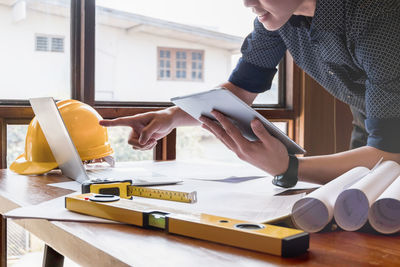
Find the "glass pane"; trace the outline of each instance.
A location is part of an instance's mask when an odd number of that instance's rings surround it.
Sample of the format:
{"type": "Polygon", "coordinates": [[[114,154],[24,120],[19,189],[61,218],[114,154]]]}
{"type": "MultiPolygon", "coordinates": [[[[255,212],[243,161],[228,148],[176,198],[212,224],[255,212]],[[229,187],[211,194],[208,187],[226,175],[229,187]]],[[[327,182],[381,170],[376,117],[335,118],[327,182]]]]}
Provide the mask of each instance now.
{"type": "MultiPolygon", "coordinates": [[[[237,156],[224,145],[213,135],[207,131],[200,127],[181,127],[177,129],[177,136],[176,151],[177,159],[203,159],[223,161],[230,162],[237,162],[241,161],[237,156]]],[[[284,132],[287,133],[287,122],[273,122],[277,127],[284,132]]]]}
{"type": "Polygon", "coordinates": [[[277,72],[272,82],[272,84],[270,90],[258,95],[254,101],[253,104],[278,104],[279,102],[279,87],[278,74],[277,72]]]}
{"type": "Polygon", "coordinates": [[[127,143],[128,139],[131,129],[128,127],[109,127],[108,130],[109,140],[112,147],[114,151],[114,157],[116,161],[121,162],[133,161],[144,160],[153,160],[153,151],[151,150],[145,151],[133,150],[131,146],[127,143]]]}
{"type": "Polygon", "coordinates": [[[27,131],[28,125],[7,125],[7,166],[9,166],[12,162],[16,160],[18,156],[22,155],[24,153],[25,145],[25,139],[27,131]]]}
{"type": "MultiPolygon", "coordinates": [[[[153,151],[143,151],[133,150],[131,146],[127,142],[128,137],[130,132],[130,128],[126,127],[114,127],[109,129],[108,127],[109,141],[114,151],[113,155],[117,161],[130,161],[145,160],[149,160],[153,159],[153,151]]],[[[28,125],[7,125],[7,167],[20,155],[24,153],[25,143],[25,139],[28,125]]]]}
{"type": "Polygon", "coordinates": [[[46,51],[50,50],[48,48],[48,38],[43,36],[36,36],[36,51],[46,51]]]}
{"type": "Polygon", "coordinates": [[[5,74],[0,78],[1,99],[27,99],[31,97],[52,96],[57,99],[71,98],[70,84],[70,0],[53,0],[51,1],[0,1],[0,34],[3,38],[0,44],[0,73],[5,74]]]}
{"type": "Polygon", "coordinates": [[[113,90],[113,99],[103,99],[96,93],[95,100],[120,101],[169,102],[171,97],[199,92],[212,88],[227,80],[236,63],[235,58],[239,53],[243,40],[252,30],[255,16],[249,8],[244,7],[243,1],[221,0],[206,0],[202,1],[190,0],[156,0],[152,1],[132,0],[96,0],[96,91],[113,90]],[[160,49],[166,50],[165,48],[171,49],[171,79],[167,81],[159,79],[158,58],[161,54],[160,49]],[[192,77],[191,72],[177,77],[176,60],[186,60],[186,71],[191,71],[192,62],[194,58],[198,69],[203,63],[202,79],[193,81],[184,77],[192,77]],[[230,10],[221,15],[221,10],[230,10]],[[181,32],[183,23],[186,30],[181,32]],[[192,12],[195,5],[197,12],[192,12]]]}
{"type": "Polygon", "coordinates": [[[52,47],[51,51],[56,52],[63,52],[64,50],[64,39],[62,38],[52,38],[52,47]]]}

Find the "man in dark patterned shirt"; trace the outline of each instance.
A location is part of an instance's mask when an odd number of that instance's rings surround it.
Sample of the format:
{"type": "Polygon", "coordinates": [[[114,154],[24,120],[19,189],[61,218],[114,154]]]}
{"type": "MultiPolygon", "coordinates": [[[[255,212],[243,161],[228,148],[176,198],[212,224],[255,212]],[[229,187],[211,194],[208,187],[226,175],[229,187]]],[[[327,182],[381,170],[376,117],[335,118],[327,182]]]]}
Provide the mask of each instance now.
{"type": "MultiPolygon", "coordinates": [[[[323,156],[296,158],[288,153],[284,145],[268,133],[258,120],[254,120],[251,125],[260,140],[251,142],[244,138],[235,126],[221,114],[215,111],[214,116],[220,121],[219,125],[206,118],[202,118],[202,126],[210,131],[241,158],[273,175],[287,176],[296,175],[301,179],[314,182],[325,183],[357,165],[371,167],[381,158],[400,161],[400,1],[396,0],[244,0],[245,5],[251,8],[257,16],[254,30],[246,39],[242,47],[242,58],[229,78],[229,82],[221,84],[250,105],[259,93],[269,89],[278,64],[287,49],[297,64],[334,96],[350,105],[362,139],[353,140],[360,147],[341,153],[323,156]]],[[[198,123],[177,107],[173,107],[162,111],[100,122],[105,126],[130,125],[134,130],[129,142],[135,149],[151,149],[157,141],[177,126],[198,124],[198,123]]]]}

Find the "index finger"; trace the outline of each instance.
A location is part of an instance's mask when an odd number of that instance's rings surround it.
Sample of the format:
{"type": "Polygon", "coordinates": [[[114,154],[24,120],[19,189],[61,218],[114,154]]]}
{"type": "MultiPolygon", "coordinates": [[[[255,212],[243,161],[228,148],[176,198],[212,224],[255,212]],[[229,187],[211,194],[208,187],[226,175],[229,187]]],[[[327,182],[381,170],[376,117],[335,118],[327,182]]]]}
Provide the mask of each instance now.
{"type": "Polygon", "coordinates": [[[132,117],[118,117],[120,118],[112,119],[104,119],[99,121],[99,124],[106,127],[121,126],[129,126],[133,128],[134,127],[134,123],[132,119],[132,117]]]}

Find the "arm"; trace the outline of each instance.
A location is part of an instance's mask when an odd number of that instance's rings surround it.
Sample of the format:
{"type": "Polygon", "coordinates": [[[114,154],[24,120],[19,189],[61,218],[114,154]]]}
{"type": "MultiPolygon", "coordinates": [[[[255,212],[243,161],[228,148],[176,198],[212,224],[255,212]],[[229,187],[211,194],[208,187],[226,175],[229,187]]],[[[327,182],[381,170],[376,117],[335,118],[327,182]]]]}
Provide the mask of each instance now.
{"type": "Polygon", "coordinates": [[[353,168],[359,166],[363,166],[371,168],[382,158],[385,160],[392,160],[397,162],[400,164],[400,153],[394,153],[386,152],[370,146],[365,146],[356,149],[334,154],[321,156],[301,157],[299,159],[299,169],[298,176],[300,180],[322,184],[324,184],[353,168]]]}
{"type": "MultiPolygon", "coordinates": [[[[337,177],[353,167],[360,166],[373,167],[379,159],[392,160],[400,163],[400,64],[400,27],[394,27],[400,23],[399,9],[390,9],[392,13],[387,13],[382,16],[368,17],[369,23],[365,28],[364,32],[357,37],[354,44],[355,49],[354,56],[365,72],[367,79],[365,83],[366,91],[366,127],[369,134],[367,146],[345,152],[328,155],[307,157],[299,157],[299,176],[300,180],[324,184],[337,177]],[[368,25],[373,26],[368,29],[368,25]],[[376,40],[386,40],[381,42],[376,40]]],[[[284,146],[255,121],[252,124],[252,128],[260,140],[255,142],[246,141],[229,121],[220,114],[215,114],[223,127],[221,128],[204,118],[205,128],[209,129],[241,158],[273,175],[284,173],[288,167],[288,154],[284,146]]]]}
{"type": "MultiPolygon", "coordinates": [[[[101,120],[100,124],[107,127],[116,126],[126,126],[132,128],[128,141],[133,149],[144,150],[152,149],[156,145],[158,140],[170,133],[173,129],[182,126],[192,126],[201,125],[198,121],[182,110],[178,107],[174,106],[160,111],[143,113],[133,116],[122,117],[111,120],[101,120]]],[[[240,88],[229,82],[227,82],[220,85],[226,88],[239,97],[247,103],[251,104],[257,95],[257,94],[248,92],[240,88]]]]}

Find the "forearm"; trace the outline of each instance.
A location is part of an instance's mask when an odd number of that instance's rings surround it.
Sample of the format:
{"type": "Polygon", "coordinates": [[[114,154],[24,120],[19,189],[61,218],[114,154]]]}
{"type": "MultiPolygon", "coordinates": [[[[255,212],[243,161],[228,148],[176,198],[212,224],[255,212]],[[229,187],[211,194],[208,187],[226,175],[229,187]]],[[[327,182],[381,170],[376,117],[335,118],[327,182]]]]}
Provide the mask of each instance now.
{"type": "Polygon", "coordinates": [[[378,162],[381,157],[384,160],[392,160],[400,163],[400,154],[385,152],[372,147],[366,146],[344,152],[329,155],[306,157],[299,158],[299,171],[298,175],[300,180],[322,184],[324,184],[353,168],[359,166],[363,166],[371,168],[378,162]]]}
{"type": "Polygon", "coordinates": [[[258,94],[249,92],[248,91],[229,82],[227,82],[220,85],[220,86],[225,88],[232,92],[234,94],[249,105],[251,105],[258,94]]]}

